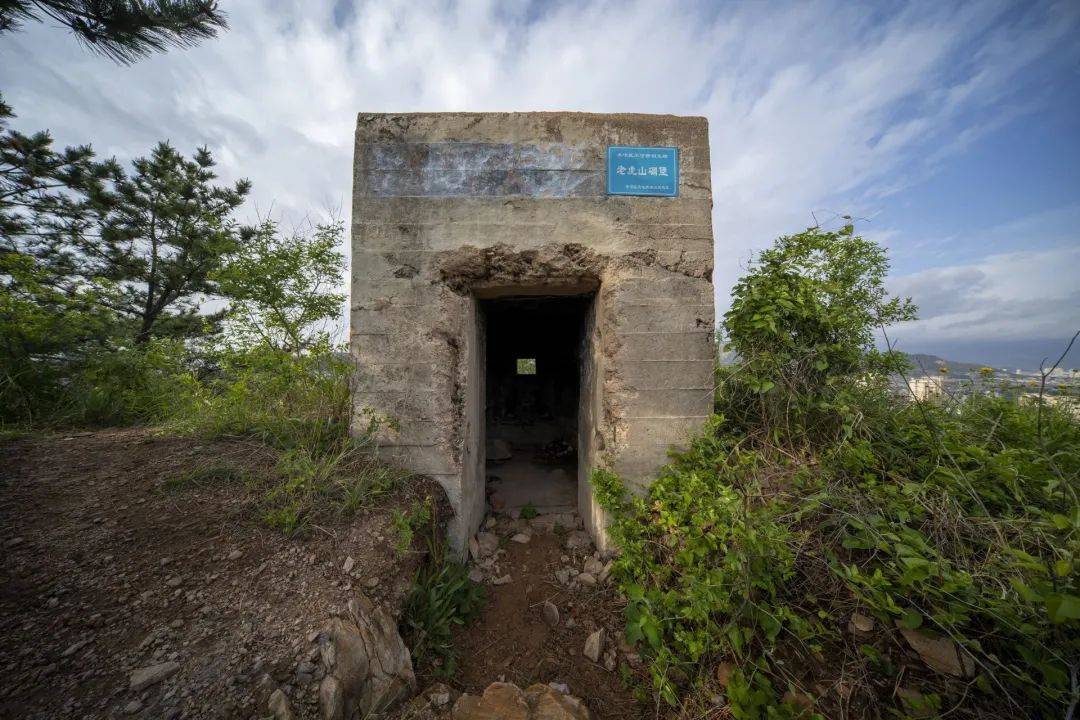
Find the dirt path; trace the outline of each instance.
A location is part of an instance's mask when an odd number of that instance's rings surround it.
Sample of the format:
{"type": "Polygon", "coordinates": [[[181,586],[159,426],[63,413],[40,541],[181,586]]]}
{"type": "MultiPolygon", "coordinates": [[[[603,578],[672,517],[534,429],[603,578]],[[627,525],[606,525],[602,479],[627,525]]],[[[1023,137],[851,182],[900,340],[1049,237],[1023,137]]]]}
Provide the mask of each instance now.
{"type": "Polygon", "coordinates": [[[240,467],[251,474],[270,470],[274,457],[266,447],[244,442],[206,442],[157,436],[146,430],[121,430],[20,440],[0,445],[0,619],[0,718],[241,718],[260,717],[267,675],[290,694],[300,717],[316,717],[315,689],[322,674],[310,636],[334,609],[342,607],[356,586],[375,597],[405,593],[416,565],[396,557],[387,508],[338,526],[322,528],[307,540],[291,540],[256,523],[258,494],[240,483],[170,488],[185,473],[207,463],[240,467]],[[161,665],[168,676],[141,689],[131,689],[133,671],[161,665]],[[347,555],[358,561],[351,576],[341,570],[347,555]]]}
{"type": "MultiPolygon", "coordinates": [[[[242,441],[210,442],[159,436],[148,430],[117,430],[29,438],[0,444],[0,718],[264,718],[267,689],[281,687],[300,718],[317,718],[316,690],[323,673],[314,637],[327,618],[360,589],[375,600],[399,608],[415,573],[417,556],[398,557],[390,511],[408,506],[433,487],[420,483],[376,510],[319,528],[307,539],[291,540],[257,522],[261,491],[238,480],[191,480],[193,469],[229,467],[248,477],[271,474],[276,456],[265,446],[242,441]],[[162,675],[143,685],[133,673],[153,667],[162,675]]],[[[448,682],[455,692],[478,693],[495,680],[564,684],[585,701],[598,719],[633,720],[651,715],[622,683],[621,674],[635,671],[634,656],[618,646],[622,611],[614,592],[603,581],[590,586],[571,577],[582,570],[593,549],[582,532],[553,531],[549,517],[528,521],[503,517],[488,529],[492,552],[473,571],[482,574],[491,597],[480,620],[458,634],[459,670],[448,682]],[[587,637],[605,627],[608,651],[594,662],[582,655],[587,637]],[[544,621],[544,600],[558,608],[559,622],[552,625],[544,621]],[[529,542],[514,542],[514,535],[528,535],[529,542]],[[508,575],[506,584],[490,584],[508,575]]]]}
{"type": "Polygon", "coordinates": [[[628,720],[653,716],[648,706],[636,700],[631,689],[623,683],[623,676],[640,672],[638,657],[621,642],[623,622],[620,600],[609,584],[597,577],[595,584],[578,581],[589,559],[600,565],[586,534],[580,531],[552,531],[552,516],[542,516],[532,521],[502,517],[489,530],[501,543],[493,562],[482,557],[478,567],[484,574],[490,598],[481,620],[462,631],[455,642],[462,662],[454,683],[469,693],[478,694],[492,681],[503,680],[525,687],[535,683],[553,683],[567,686],[569,693],[583,699],[597,719],[628,720]],[[597,663],[583,653],[588,637],[602,628],[605,647],[597,663]],[[559,616],[556,624],[552,615],[545,619],[544,601],[553,604],[559,616]],[[509,576],[509,582],[495,586],[492,581],[509,576]]]}

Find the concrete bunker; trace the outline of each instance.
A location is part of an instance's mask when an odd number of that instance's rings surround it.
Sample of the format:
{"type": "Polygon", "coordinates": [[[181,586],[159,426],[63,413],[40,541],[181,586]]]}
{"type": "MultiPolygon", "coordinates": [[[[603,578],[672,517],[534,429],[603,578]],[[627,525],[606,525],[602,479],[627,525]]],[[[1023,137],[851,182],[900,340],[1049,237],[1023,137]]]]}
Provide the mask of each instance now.
{"type": "Polygon", "coordinates": [[[703,118],[569,113],[423,113],[419,114],[360,114],[357,125],[352,218],[353,249],[350,348],[356,366],[354,425],[360,432],[379,419],[376,439],[382,457],[441,483],[455,511],[449,536],[460,551],[488,512],[527,503],[541,511],[574,507],[603,550],[605,520],[588,483],[594,468],[610,468],[635,489],[645,488],[665,461],[668,448],[684,444],[710,414],[714,360],[711,201],[707,122],[703,118]],[[610,194],[607,160],[612,146],[678,148],[674,195],[667,198],[610,194]],[[498,453],[498,439],[510,444],[510,457],[497,460],[498,453]]]}

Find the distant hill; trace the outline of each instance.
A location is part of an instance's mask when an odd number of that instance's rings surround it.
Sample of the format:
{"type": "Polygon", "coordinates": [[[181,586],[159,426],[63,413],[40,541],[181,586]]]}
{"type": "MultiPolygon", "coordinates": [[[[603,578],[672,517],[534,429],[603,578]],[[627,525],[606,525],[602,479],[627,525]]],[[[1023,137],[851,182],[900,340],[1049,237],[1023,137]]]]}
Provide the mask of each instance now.
{"type": "Polygon", "coordinates": [[[948,368],[950,374],[958,374],[962,375],[977,374],[984,364],[962,362],[947,360],[935,355],[920,353],[905,353],[918,374],[935,374],[941,366],[948,368]]]}
{"type": "MultiPolygon", "coordinates": [[[[979,341],[947,340],[912,342],[901,342],[900,347],[913,357],[921,355],[940,358],[961,358],[969,362],[965,363],[946,360],[951,368],[978,363],[998,369],[1037,371],[1041,362],[1045,359],[1051,364],[1058,358],[1070,339],[1066,336],[1048,339],[1024,340],[995,340],[979,341]]],[[[1080,368],[1080,341],[1061,365],[1066,368],[1080,368]]]]}

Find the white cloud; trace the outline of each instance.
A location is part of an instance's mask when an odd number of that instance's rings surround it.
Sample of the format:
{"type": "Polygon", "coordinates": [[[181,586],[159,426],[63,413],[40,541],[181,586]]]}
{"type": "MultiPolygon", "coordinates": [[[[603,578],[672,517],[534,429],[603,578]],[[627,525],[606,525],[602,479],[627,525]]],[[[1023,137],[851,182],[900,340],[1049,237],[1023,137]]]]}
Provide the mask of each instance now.
{"type": "Polygon", "coordinates": [[[997,254],[969,264],[935,268],[895,278],[889,288],[898,295],[911,297],[919,307],[919,321],[902,325],[891,333],[893,338],[925,344],[929,341],[959,341],[998,337],[1014,340],[1067,337],[1080,328],[1080,285],[1077,281],[1077,269],[1080,265],[1080,244],[1045,250],[997,254]]]}
{"type": "Polygon", "coordinates": [[[633,111],[707,115],[711,124],[717,258],[715,280],[721,307],[749,252],[810,223],[812,209],[833,208],[871,216],[888,195],[974,139],[993,119],[971,119],[1015,90],[1020,74],[1076,33],[1080,8],[1074,2],[1018,7],[1001,1],[962,5],[916,4],[888,14],[876,6],[834,2],[702,6],[654,1],[538,4],[492,0],[451,4],[380,0],[359,4],[336,26],[333,0],[293,3],[240,0],[226,4],[233,29],[193,50],[172,51],[123,68],[91,54],[58,29],[32,24],[24,32],[0,38],[0,87],[19,114],[18,128],[49,127],[61,143],[93,141],[99,151],[126,159],[147,152],[156,140],[168,137],[185,152],[205,143],[213,150],[225,180],[248,176],[256,183],[252,202],[295,218],[333,206],[349,213],[353,127],[358,111],[535,110],[633,111]]]}

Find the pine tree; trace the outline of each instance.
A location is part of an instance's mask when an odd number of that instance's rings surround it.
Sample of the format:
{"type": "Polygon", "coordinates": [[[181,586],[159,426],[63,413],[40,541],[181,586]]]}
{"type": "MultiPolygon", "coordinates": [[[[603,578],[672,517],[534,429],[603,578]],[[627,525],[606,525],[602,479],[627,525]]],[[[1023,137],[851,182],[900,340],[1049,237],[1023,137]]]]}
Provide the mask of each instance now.
{"type": "Polygon", "coordinates": [[[118,291],[111,308],[132,321],[135,341],[143,344],[153,335],[188,335],[200,331],[206,324],[220,319],[221,315],[199,315],[199,305],[204,296],[215,294],[217,288],[212,276],[227,256],[236,250],[239,232],[231,213],[242,204],[252,185],[243,179],[231,186],[214,186],[214,161],[208,149],[199,148],[192,159],[187,159],[166,142],[159,143],[148,158],[138,158],[133,162],[134,174],[120,178],[114,185],[115,201],[103,223],[99,240],[83,241],[77,249],[84,262],[78,272],[90,281],[111,283],[118,291]]]}
{"type": "Polygon", "coordinates": [[[88,145],[56,151],[47,131],[26,135],[7,128],[13,111],[0,99],[0,408],[0,417],[33,418],[44,398],[61,386],[62,368],[88,350],[102,345],[119,330],[119,317],[101,301],[108,301],[109,288],[92,284],[71,275],[70,268],[79,260],[72,250],[72,239],[96,236],[96,229],[110,205],[109,185],[120,176],[120,167],[113,161],[98,162],[88,145]]]}
{"type": "Polygon", "coordinates": [[[26,20],[52,20],[71,29],[77,38],[93,50],[121,63],[131,63],[154,52],[161,52],[170,47],[189,47],[216,36],[218,30],[227,28],[226,18],[213,0],[0,0],[0,34],[19,29],[26,20]]]}
{"type": "Polygon", "coordinates": [[[3,250],[30,249],[57,235],[74,236],[86,230],[109,203],[108,185],[122,174],[118,164],[114,160],[97,161],[91,146],[68,147],[59,152],[53,148],[53,141],[47,130],[28,135],[8,128],[8,121],[15,115],[0,95],[0,246],[3,250]]]}
{"type": "Polygon", "coordinates": [[[115,160],[97,161],[90,146],[69,147],[57,152],[48,132],[25,135],[6,126],[13,113],[0,97],[0,308],[0,324],[6,328],[0,354],[7,358],[73,353],[82,345],[102,339],[112,313],[95,302],[99,290],[73,275],[72,269],[81,261],[72,248],[96,238],[98,227],[112,204],[110,185],[123,174],[115,160]]]}

